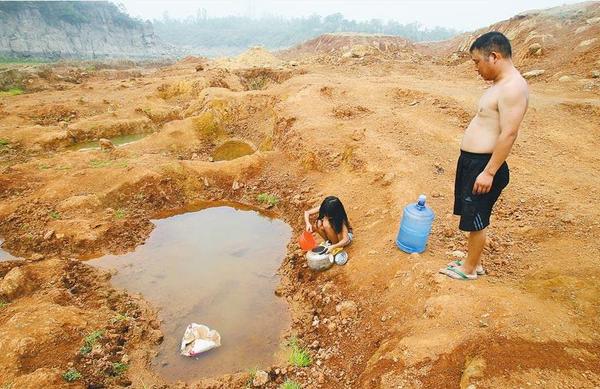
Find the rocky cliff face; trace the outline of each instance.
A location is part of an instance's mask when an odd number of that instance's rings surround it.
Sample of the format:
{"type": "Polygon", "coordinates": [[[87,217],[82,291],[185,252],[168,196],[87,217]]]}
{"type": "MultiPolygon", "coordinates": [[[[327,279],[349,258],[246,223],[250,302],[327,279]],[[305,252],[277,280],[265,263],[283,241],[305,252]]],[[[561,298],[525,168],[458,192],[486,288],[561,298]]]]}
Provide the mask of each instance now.
{"type": "Polygon", "coordinates": [[[172,54],[172,48],[158,39],[154,32],[151,24],[133,19],[121,11],[113,4],[105,1],[85,2],[0,2],[0,57],[73,58],[130,57],[154,57],[172,54]]]}

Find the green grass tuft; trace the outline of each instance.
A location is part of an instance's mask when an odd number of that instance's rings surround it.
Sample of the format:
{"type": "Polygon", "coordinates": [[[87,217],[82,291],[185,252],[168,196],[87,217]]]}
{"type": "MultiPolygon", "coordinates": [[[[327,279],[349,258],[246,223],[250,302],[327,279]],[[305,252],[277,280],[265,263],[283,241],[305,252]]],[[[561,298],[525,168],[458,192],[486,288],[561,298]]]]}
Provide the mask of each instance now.
{"type": "Polygon", "coordinates": [[[0,91],[0,97],[5,96],[13,96],[20,95],[24,93],[24,90],[20,88],[14,87],[12,88],[11,88],[6,91],[0,91]]]}
{"type": "Polygon", "coordinates": [[[262,203],[264,203],[270,206],[270,207],[274,206],[279,202],[279,198],[275,195],[266,193],[262,193],[257,196],[257,200],[262,203]]]}
{"type": "Polygon", "coordinates": [[[84,344],[80,349],[80,354],[84,355],[90,353],[92,350],[95,344],[102,338],[104,334],[104,330],[96,330],[89,334],[84,338],[84,344]]]}
{"type": "Polygon", "coordinates": [[[0,309],[5,307],[9,305],[9,303],[1,299],[0,300],[0,309]]]}
{"type": "Polygon", "coordinates": [[[121,362],[114,362],[112,365],[113,369],[113,373],[118,376],[125,372],[128,368],[128,365],[121,362]]]}
{"type": "Polygon", "coordinates": [[[57,220],[61,218],[61,216],[59,212],[53,210],[49,212],[49,216],[54,220],[57,220]]]}
{"type": "Polygon", "coordinates": [[[62,375],[63,379],[68,382],[73,382],[82,378],[82,375],[75,369],[71,368],[62,375]]]}
{"type": "Polygon", "coordinates": [[[125,218],[126,214],[125,210],[121,209],[117,209],[114,214],[114,217],[119,220],[125,218]]]}
{"type": "Polygon", "coordinates": [[[293,380],[287,379],[280,387],[280,389],[302,389],[301,385],[293,380]]]}
{"type": "Polygon", "coordinates": [[[311,357],[308,351],[300,346],[296,337],[292,337],[288,344],[291,348],[291,352],[289,358],[289,362],[293,365],[297,367],[307,367],[311,365],[312,361],[311,357]]]}

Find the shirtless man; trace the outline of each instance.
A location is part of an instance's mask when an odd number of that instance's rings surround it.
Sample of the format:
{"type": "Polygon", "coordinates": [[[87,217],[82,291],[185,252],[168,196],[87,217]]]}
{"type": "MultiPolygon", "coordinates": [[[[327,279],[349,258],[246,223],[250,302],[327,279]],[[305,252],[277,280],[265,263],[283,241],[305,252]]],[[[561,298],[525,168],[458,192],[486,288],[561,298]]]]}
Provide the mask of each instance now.
{"type": "Polygon", "coordinates": [[[467,258],[463,261],[455,261],[439,271],[453,279],[472,280],[485,273],[481,264],[481,256],[486,240],[486,229],[488,225],[493,205],[509,182],[509,168],[505,161],[517,137],[518,130],[528,106],[528,88],[527,83],[513,64],[510,41],[500,32],[489,32],[476,39],[470,48],[471,57],[479,74],[484,80],[494,82],[480,99],[477,113],[470,123],[464,134],[456,172],[454,214],[460,215],[459,230],[469,231],[467,258]]]}

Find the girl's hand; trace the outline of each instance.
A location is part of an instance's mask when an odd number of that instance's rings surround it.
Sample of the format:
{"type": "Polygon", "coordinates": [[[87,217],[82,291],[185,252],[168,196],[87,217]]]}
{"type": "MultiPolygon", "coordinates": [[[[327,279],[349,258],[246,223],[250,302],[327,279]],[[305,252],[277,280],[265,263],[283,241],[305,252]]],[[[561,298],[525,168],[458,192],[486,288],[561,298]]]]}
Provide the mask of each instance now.
{"type": "Polygon", "coordinates": [[[311,224],[310,223],[306,223],[306,228],[305,226],[306,231],[311,232],[313,232],[313,229],[311,224]]]}

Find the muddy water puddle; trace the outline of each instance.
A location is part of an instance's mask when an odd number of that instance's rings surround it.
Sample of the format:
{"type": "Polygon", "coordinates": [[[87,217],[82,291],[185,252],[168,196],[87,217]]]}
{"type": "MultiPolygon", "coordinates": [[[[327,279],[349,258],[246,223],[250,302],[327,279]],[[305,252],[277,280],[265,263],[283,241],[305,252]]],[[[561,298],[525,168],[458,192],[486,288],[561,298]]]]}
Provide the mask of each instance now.
{"type": "Polygon", "coordinates": [[[253,147],[249,144],[245,142],[241,141],[234,140],[230,140],[225,142],[221,145],[217,147],[214,151],[212,155],[215,161],[227,161],[242,157],[248,155],[253,154],[255,151],[253,147]]]}
{"type": "MultiPolygon", "coordinates": [[[[149,135],[150,134],[145,133],[143,134],[130,134],[109,138],[115,146],[120,146],[135,142],[140,140],[149,135]]],[[[91,141],[89,142],[84,142],[75,144],[68,147],[69,150],[78,151],[95,150],[100,148],[98,141],[91,141]]]]}
{"type": "Polygon", "coordinates": [[[118,273],[111,278],[114,285],[142,295],[160,309],[161,328],[165,339],[159,347],[159,354],[153,362],[155,370],[169,380],[186,380],[269,366],[276,362],[282,335],[289,323],[289,314],[284,300],[276,297],[273,292],[279,281],[276,271],[285,255],[287,243],[291,236],[291,228],[282,221],[265,217],[254,211],[234,208],[230,206],[219,206],[154,220],[155,228],[144,244],[131,253],[118,256],[108,256],[88,262],[99,267],[116,269],[118,273]],[[180,342],[187,325],[193,322],[204,324],[220,333],[222,346],[209,351],[195,359],[179,355],[180,342]]]}

